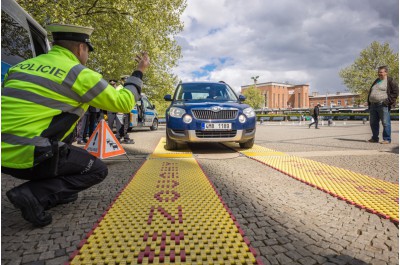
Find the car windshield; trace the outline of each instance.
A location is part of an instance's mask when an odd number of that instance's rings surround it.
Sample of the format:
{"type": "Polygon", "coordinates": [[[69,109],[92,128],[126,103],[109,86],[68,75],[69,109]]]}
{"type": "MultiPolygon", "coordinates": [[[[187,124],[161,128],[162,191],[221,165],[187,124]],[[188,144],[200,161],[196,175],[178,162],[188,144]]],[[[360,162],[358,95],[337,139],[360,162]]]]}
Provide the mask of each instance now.
{"type": "Polygon", "coordinates": [[[226,101],[237,101],[237,96],[229,86],[225,84],[221,83],[187,83],[185,84],[181,84],[179,85],[175,94],[175,100],[186,100],[184,101],[193,100],[203,100],[226,101]]]}

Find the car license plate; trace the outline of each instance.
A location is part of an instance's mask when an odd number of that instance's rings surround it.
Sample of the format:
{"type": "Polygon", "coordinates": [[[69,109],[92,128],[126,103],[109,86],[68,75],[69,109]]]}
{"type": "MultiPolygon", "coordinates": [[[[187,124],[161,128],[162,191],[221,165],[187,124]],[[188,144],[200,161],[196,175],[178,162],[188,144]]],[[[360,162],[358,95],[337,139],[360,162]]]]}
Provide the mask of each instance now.
{"type": "Polygon", "coordinates": [[[230,123],[202,123],[202,130],[231,130],[232,128],[232,124],[230,123]]]}

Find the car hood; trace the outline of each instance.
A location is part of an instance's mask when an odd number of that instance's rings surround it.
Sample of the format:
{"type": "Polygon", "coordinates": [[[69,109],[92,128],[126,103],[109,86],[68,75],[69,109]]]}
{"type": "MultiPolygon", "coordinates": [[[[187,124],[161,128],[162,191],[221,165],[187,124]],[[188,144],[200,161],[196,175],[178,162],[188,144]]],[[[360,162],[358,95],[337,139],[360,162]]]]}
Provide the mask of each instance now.
{"type": "Polygon", "coordinates": [[[241,110],[243,110],[249,107],[249,105],[241,103],[242,104],[235,102],[219,102],[207,101],[204,101],[200,102],[176,102],[171,105],[171,106],[176,107],[187,109],[196,109],[200,108],[205,109],[211,108],[217,106],[224,108],[235,108],[241,110]]]}

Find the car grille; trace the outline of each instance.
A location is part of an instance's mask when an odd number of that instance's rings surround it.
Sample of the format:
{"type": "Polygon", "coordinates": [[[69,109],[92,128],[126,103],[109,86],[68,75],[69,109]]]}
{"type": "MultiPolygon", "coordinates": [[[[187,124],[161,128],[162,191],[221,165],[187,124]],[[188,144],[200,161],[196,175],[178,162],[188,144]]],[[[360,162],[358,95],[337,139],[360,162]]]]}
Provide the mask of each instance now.
{"type": "Polygon", "coordinates": [[[196,130],[196,136],[199,138],[230,138],[235,137],[237,132],[236,130],[228,131],[204,131],[196,130]]]}
{"type": "Polygon", "coordinates": [[[192,112],[194,116],[196,119],[205,120],[222,120],[235,119],[237,115],[238,111],[239,110],[221,110],[217,112],[215,112],[211,110],[192,110],[192,112]]]}

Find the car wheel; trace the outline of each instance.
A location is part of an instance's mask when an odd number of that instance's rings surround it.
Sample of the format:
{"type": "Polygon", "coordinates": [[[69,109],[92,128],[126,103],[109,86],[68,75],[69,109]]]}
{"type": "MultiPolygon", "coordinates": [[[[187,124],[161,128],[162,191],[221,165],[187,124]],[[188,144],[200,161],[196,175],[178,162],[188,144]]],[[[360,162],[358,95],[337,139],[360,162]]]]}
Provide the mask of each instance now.
{"type": "Polygon", "coordinates": [[[178,148],[178,143],[173,140],[169,137],[168,133],[166,133],[166,142],[165,149],[168,150],[177,150],[178,148]]]}
{"type": "Polygon", "coordinates": [[[156,119],[154,119],[152,126],[150,128],[151,131],[153,131],[158,129],[158,120],[156,119]]]}
{"type": "Polygon", "coordinates": [[[252,148],[254,144],[255,138],[251,138],[251,139],[245,142],[241,143],[239,143],[240,147],[243,148],[252,148]]]}

